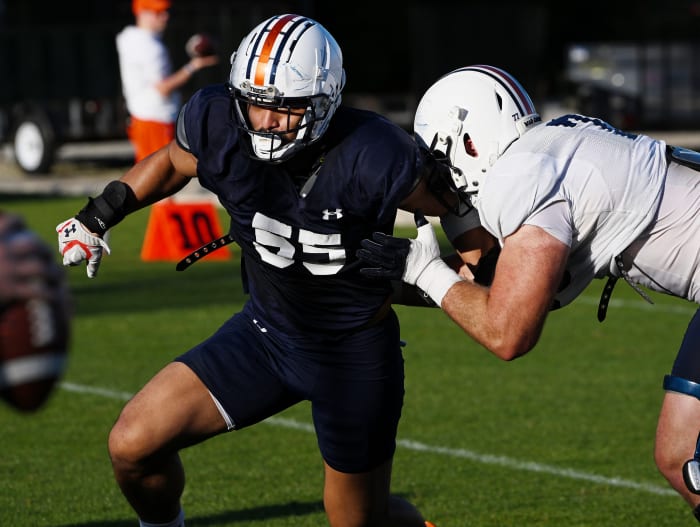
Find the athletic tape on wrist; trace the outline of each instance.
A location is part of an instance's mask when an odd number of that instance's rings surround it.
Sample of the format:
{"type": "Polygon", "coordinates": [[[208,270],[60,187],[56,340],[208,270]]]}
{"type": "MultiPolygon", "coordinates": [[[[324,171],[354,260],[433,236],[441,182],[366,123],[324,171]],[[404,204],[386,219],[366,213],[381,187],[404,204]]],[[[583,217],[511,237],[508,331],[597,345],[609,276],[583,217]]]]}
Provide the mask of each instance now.
{"type": "Polygon", "coordinates": [[[429,295],[439,308],[442,304],[442,300],[449,289],[457,282],[463,279],[456,273],[441,259],[436,259],[427,266],[416,282],[416,286],[429,295]]]}

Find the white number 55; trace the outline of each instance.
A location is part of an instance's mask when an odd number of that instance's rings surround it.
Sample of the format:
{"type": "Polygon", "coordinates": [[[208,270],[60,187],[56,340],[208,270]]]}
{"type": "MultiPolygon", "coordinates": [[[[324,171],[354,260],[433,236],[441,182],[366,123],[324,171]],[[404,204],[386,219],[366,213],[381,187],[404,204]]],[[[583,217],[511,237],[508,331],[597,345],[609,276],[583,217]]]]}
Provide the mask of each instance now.
{"type": "MultiPolygon", "coordinates": [[[[252,224],[255,234],[255,246],[263,261],[279,268],[286,268],[294,263],[295,255],[295,248],[290,241],[292,234],[292,227],[260,213],[255,213],[252,224]]],[[[344,266],[346,259],[346,252],[341,243],[341,237],[340,233],[330,234],[319,234],[300,228],[298,239],[304,254],[326,254],[329,261],[321,263],[304,261],[303,254],[301,260],[303,266],[315,275],[330,275],[335,274],[344,266]]]]}

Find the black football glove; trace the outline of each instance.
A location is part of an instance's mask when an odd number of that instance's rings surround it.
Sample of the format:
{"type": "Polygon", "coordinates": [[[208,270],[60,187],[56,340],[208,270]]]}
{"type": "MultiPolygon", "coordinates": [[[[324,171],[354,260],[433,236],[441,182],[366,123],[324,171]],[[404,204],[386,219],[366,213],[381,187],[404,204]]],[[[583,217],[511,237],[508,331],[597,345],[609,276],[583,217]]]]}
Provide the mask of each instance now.
{"type": "Polygon", "coordinates": [[[366,277],[401,280],[410,285],[415,285],[427,294],[439,306],[444,295],[454,282],[459,281],[459,276],[445,264],[440,255],[440,248],[433,227],[425,218],[421,211],[416,210],[414,217],[418,230],[417,237],[413,239],[398,238],[381,233],[374,233],[372,240],[363,240],[356,256],[370,265],[359,270],[366,277]]]}
{"type": "MultiPolygon", "coordinates": [[[[371,267],[364,267],[359,271],[362,275],[373,278],[381,278],[393,280],[403,280],[406,269],[407,258],[411,249],[411,240],[392,236],[379,232],[374,232],[371,240],[366,239],[361,241],[362,248],[356,252],[357,256],[371,267]]],[[[418,209],[414,214],[415,226],[420,227],[429,223],[418,209]]]]}

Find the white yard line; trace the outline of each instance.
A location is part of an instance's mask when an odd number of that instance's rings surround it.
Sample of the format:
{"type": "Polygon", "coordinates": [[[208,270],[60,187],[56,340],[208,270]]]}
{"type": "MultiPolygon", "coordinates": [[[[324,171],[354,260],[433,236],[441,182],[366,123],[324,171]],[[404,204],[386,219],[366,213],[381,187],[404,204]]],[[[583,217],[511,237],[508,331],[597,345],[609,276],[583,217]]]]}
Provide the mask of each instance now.
{"type": "MultiPolygon", "coordinates": [[[[397,445],[405,449],[456,458],[465,459],[482,464],[502,466],[512,470],[550,474],[559,477],[590,482],[596,484],[631,489],[657,495],[677,496],[675,492],[669,488],[656,485],[613,477],[607,477],[581,471],[501,456],[480,453],[464,449],[457,449],[425,444],[408,439],[397,439],[397,445]]],[[[126,392],[112,390],[106,388],[87,386],[68,382],[64,382],[59,386],[66,391],[95,395],[112,399],[126,401],[134,395],[126,392]]],[[[263,422],[269,425],[298,430],[314,434],[314,429],[311,424],[287,418],[271,417],[263,422]]]]}

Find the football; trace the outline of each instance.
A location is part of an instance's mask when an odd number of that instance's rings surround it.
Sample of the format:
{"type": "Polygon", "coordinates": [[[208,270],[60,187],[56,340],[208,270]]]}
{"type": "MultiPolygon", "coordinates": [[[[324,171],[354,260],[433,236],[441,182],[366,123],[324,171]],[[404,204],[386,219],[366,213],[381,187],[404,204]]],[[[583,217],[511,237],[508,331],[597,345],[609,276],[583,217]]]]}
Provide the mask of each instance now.
{"type": "Polygon", "coordinates": [[[24,302],[16,302],[0,309],[0,397],[20,412],[34,412],[44,405],[64,371],[67,363],[70,334],[70,310],[67,294],[60,299],[53,301],[34,299],[24,302]]]}
{"type": "Polygon", "coordinates": [[[216,54],[216,45],[211,37],[202,33],[198,33],[191,36],[186,42],[185,49],[189,57],[193,58],[198,57],[212,56],[216,54]]]}

